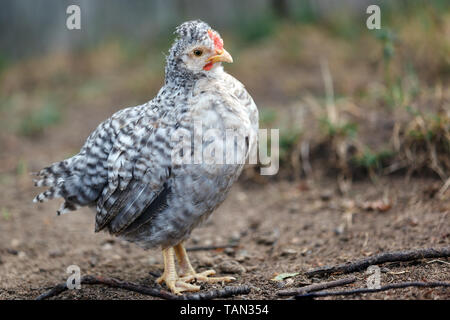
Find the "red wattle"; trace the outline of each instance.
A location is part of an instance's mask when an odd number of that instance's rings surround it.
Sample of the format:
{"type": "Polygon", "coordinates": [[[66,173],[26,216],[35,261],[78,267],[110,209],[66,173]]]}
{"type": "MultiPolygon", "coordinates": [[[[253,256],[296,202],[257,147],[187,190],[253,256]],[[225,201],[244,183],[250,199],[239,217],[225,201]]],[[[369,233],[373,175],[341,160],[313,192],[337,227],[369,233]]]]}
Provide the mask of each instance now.
{"type": "Polygon", "coordinates": [[[203,69],[207,71],[211,70],[211,69],[213,66],[213,62],[210,62],[204,66],[203,69]]]}

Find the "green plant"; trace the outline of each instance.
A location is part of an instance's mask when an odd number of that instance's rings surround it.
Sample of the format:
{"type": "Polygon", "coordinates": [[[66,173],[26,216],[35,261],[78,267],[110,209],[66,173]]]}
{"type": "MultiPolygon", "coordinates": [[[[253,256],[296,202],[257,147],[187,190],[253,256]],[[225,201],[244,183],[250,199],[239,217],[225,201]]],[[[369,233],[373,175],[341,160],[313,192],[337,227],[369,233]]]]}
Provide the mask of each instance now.
{"type": "Polygon", "coordinates": [[[372,151],[369,147],[365,147],[363,151],[357,154],[351,158],[352,164],[358,167],[368,170],[378,170],[382,168],[387,161],[391,159],[395,154],[395,152],[387,149],[379,151],[372,151]]]}
{"type": "Polygon", "coordinates": [[[280,160],[282,161],[286,160],[286,159],[293,149],[297,144],[301,135],[301,130],[299,129],[291,128],[289,129],[281,129],[280,132],[279,151],[280,160]]]}
{"type": "Polygon", "coordinates": [[[277,118],[277,112],[271,109],[261,109],[259,113],[259,119],[261,127],[267,127],[273,125],[277,118]]]}
{"type": "Polygon", "coordinates": [[[328,117],[324,117],[320,119],[320,123],[323,130],[328,137],[333,137],[337,136],[350,137],[354,138],[357,134],[358,128],[358,124],[349,122],[333,123],[328,117]]]}
{"type": "Polygon", "coordinates": [[[319,19],[319,14],[312,3],[313,2],[307,1],[299,1],[298,6],[294,9],[293,14],[293,19],[301,23],[308,24],[317,23],[319,19]]]}
{"type": "Polygon", "coordinates": [[[55,125],[61,121],[61,111],[52,104],[48,104],[43,107],[32,111],[24,117],[21,121],[19,126],[19,130],[20,134],[27,136],[31,136],[36,134],[40,134],[47,127],[55,125]]]}
{"type": "Polygon", "coordinates": [[[2,208],[1,212],[2,214],[2,218],[5,220],[10,220],[11,218],[11,214],[7,208],[3,207],[2,208]]]}
{"type": "Polygon", "coordinates": [[[364,24],[360,23],[354,15],[348,13],[348,11],[342,10],[336,12],[325,20],[325,26],[328,32],[333,35],[341,38],[348,41],[352,41],[359,37],[362,33],[362,31],[365,26],[364,24]]]}
{"type": "Polygon", "coordinates": [[[19,159],[17,163],[16,170],[17,175],[20,176],[21,176],[27,173],[28,171],[28,167],[27,162],[23,159],[19,159]]]}

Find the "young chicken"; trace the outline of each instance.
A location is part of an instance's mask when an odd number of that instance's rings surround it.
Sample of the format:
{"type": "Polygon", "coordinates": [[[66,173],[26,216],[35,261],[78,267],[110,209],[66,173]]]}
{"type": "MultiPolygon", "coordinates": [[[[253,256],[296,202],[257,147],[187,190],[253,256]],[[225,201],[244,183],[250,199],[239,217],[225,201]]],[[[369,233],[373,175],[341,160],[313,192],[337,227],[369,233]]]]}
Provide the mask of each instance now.
{"type": "Polygon", "coordinates": [[[50,187],[33,200],[39,202],[61,196],[65,201],[58,211],[58,215],[85,205],[91,207],[96,211],[95,232],[104,230],[146,248],[162,247],[164,260],[164,272],[157,282],[166,284],[173,293],[179,294],[184,291],[197,291],[201,288],[192,281],[225,282],[235,279],[231,277],[209,277],[215,274],[214,270],[197,273],[193,268],[186,254],[183,244],[194,228],[207,218],[225,199],[232,185],[237,179],[249,154],[256,146],[258,123],[258,112],[255,103],[242,84],[223,70],[222,62],[233,62],[231,55],[225,50],[220,35],[204,22],[198,20],[186,22],[176,28],[177,37],[167,57],[165,72],[165,83],[154,99],[142,105],[121,110],[105,121],[90,135],[78,154],[41,170],[36,175],[35,185],[50,187]],[[216,150],[212,153],[217,155],[228,146],[226,153],[233,149],[233,161],[217,161],[212,163],[197,156],[197,149],[216,150]],[[228,143],[227,136],[228,132],[234,132],[237,142],[228,143]],[[205,139],[203,132],[214,132],[215,139],[205,139]],[[175,267],[175,255],[179,262],[179,272],[175,267]],[[180,142],[180,137],[189,137],[188,142],[180,142]],[[195,160],[185,161],[191,154],[195,160]]]}

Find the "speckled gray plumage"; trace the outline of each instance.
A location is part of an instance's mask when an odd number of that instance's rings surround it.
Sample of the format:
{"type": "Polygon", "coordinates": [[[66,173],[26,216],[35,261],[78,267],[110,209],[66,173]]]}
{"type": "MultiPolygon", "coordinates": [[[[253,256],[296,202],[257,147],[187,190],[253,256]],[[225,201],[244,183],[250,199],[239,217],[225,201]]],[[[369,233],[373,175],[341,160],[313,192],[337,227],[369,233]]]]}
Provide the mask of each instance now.
{"type": "Polygon", "coordinates": [[[96,231],[105,230],[147,248],[156,246],[169,247],[186,239],[194,228],[207,218],[224,200],[231,186],[239,176],[250,149],[255,148],[258,123],[258,114],[256,106],[242,84],[224,71],[220,63],[209,71],[192,72],[183,66],[183,49],[194,44],[213,46],[213,42],[208,36],[209,25],[200,21],[190,21],[179,26],[176,31],[178,37],[167,56],[165,84],[154,99],[142,105],[121,110],[105,121],[90,135],[78,154],[73,157],[54,164],[38,172],[37,186],[48,186],[48,190],[38,195],[35,200],[40,202],[60,196],[65,200],[58,213],[74,210],[81,206],[90,206],[96,210],[96,231]],[[224,138],[227,129],[236,129],[250,144],[237,144],[237,164],[173,164],[172,152],[177,142],[170,139],[175,135],[199,135],[193,128],[193,124],[200,121],[204,130],[212,128],[216,129],[220,137],[224,138]]]}

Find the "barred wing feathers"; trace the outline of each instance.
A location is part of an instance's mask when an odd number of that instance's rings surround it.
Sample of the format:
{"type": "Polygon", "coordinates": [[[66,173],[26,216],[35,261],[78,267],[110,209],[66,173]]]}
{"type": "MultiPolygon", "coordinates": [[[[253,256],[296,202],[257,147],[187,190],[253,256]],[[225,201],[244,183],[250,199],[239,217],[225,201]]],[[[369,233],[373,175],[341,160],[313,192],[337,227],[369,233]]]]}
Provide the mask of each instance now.
{"type": "Polygon", "coordinates": [[[151,109],[148,104],[121,110],[99,125],[96,129],[88,138],[78,154],[68,159],[53,164],[39,171],[36,175],[35,185],[41,187],[50,187],[35,197],[34,202],[43,202],[53,198],[62,197],[65,201],[57,212],[59,214],[75,210],[81,206],[97,207],[96,224],[96,232],[104,229],[107,225],[110,232],[117,233],[124,229],[136,219],[139,215],[164,189],[164,183],[170,173],[170,150],[166,150],[169,142],[162,141],[161,136],[167,134],[167,129],[161,128],[158,134],[154,131],[159,125],[160,115],[156,109],[151,109]]]}

